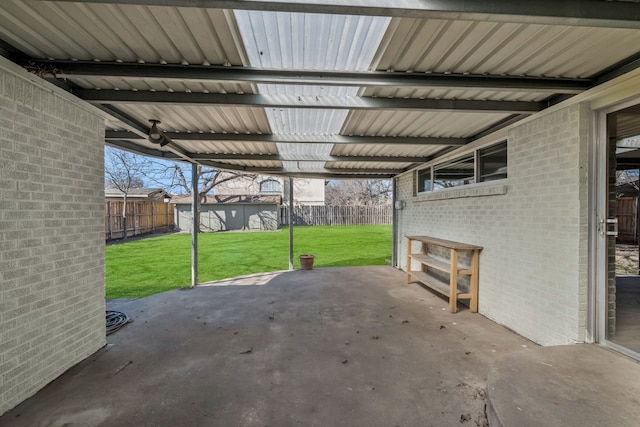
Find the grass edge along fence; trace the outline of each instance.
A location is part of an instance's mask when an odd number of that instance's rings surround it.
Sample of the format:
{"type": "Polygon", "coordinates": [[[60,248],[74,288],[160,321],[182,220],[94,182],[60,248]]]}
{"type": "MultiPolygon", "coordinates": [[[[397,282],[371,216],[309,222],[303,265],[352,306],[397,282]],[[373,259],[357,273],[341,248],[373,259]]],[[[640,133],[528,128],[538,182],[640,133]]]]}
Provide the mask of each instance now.
{"type": "MultiPolygon", "coordinates": [[[[392,205],[383,205],[381,206],[294,206],[293,211],[293,226],[299,226],[303,225],[314,226],[351,225],[388,225],[392,224],[392,205]]],[[[280,225],[285,226],[289,225],[289,206],[280,206],[280,225]]]]}
{"type": "MultiPolygon", "coordinates": [[[[150,238],[126,242],[106,247],[106,298],[138,298],[190,285],[191,275],[191,234],[181,233],[155,236],[150,238]]],[[[257,273],[270,272],[288,269],[288,237],[287,226],[278,231],[205,233],[199,234],[199,277],[201,283],[257,273]]],[[[294,268],[300,268],[297,255],[307,253],[315,254],[314,268],[350,266],[384,265],[391,256],[392,244],[392,231],[390,225],[374,225],[368,226],[310,227],[296,227],[294,233],[294,268]]]]}

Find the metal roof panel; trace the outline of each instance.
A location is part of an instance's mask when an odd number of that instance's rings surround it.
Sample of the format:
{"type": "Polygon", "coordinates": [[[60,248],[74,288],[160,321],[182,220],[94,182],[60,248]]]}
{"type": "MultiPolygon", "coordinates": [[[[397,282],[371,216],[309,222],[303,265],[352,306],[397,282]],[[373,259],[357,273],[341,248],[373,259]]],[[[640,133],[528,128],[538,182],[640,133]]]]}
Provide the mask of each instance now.
{"type": "Polygon", "coordinates": [[[547,92],[516,91],[476,90],[465,89],[429,88],[415,88],[407,87],[403,88],[391,87],[379,87],[377,88],[367,88],[360,91],[360,96],[368,96],[384,98],[403,98],[426,99],[453,99],[476,100],[517,101],[539,102],[546,99],[551,95],[547,92]]]}
{"type": "Polygon", "coordinates": [[[592,76],[612,65],[639,52],[638,30],[577,27],[570,26],[429,19],[393,18],[372,62],[372,69],[421,72],[529,76],[556,76],[578,78],[592,76]]]}
{"type": "Polygon", "coordinates": [[[432,156],[446,148],[446,146],[422,145],[409,145],[388,143],[390,144],[380,144],[373,145],[359,144],[344,144],[334,145],[330,155],[343,156],[396,156],[400,157],[405,156],[416,156],[427,157],[432,156]]]}
{"type": "Polygon", "coordinates": [[[0,36],[29,56],[44,58],[136,62],[231,65],[247,65],[247,60],[238,36],[234,15],[226,10],[170,7],[50,2],[27,2],[19,0],[3,0],[0,7],[0,36]]]}
{"type": "MultiPolygon", "coordinates": [[[[126,5],[12,0],[1,0],[0,5],[0,39],[34,58],[71,59],[106,62],[233,65],[260,68],[348,71],[391,70],[419,73],[439,73],[565,77],[570,78],[589,77],[639,52],[638,30],[552,25],[473,20],[395,18],[255,11],[233,11],[210,8],[126,5]]],[[[253,160],[227,160],[216,162],[234,167],[283,168],[289,172],[332,174],[337,170],[397,170],[410,165],[402,162],[338,161],[316,161],[330,155],[372,157],[432,157],[448,147],[440,145],[370,144],[312,144],[179,140],[180,133],[285,134],[303,137],[310,135],[404,136],[469,138],[508,118],[510,114],[387,110],[355,111],[198,105],[146,104],[128,103],[115,107],[144,124],[150,119],[162,120],[161,128],[187,152],[229,154],[279,154],[295,161],[253,160]]],[[[550,96],[550,92],[464,89],[391,87],[367,88],[329,86],[273,85],[228,82],[105,77],[70,77],[67,81],[88,89],[173,92],[318,96],[368,96],[382,98],[409,98],[540,102],[550,96]]],[[[142,139],[130,140],[139,147],[167,150],[142,139]]],[[[115,120],[107,121],[108,128],[127,129],[115,120]]],[[[125,148],[136,147],[122,143],[125,148]]]]}
{"type": "Polygon", "coordinates": [[[234,11],[251,65],[255,67],[277,69],[344,70],[366,70],[390,19],[379,17],[326,14],[315,14],[255,11],[234,11]]]}
{"type": "Polygon", "coordinates": [[[395,111],[351,111],[340,133],[344,135],[380,136],[420,136],[466,138],[472,136],[494,124],[511,116],[507,114],[477,113],[445,112],[395,111]]]}
{"type": "Polygon", "coordinates": [[[204,81],[174,80],[150,79],[111,77],[96,77],[86,78],[70,77],[66,79],[85,89],[116,90],[162,91],[208,93],[219,93],[246,94],[257,93],[255,85],[248,83],[204,81]]]}
{"type": "Polygon", "coordinates": [[[212,153],[217,154],[225,153],[236,154],[278,154],[278,150],[276,144],[272,143],[241,142],[219,141],[199,141],[189,140],[191,141],[180,140],[179,134],[173,134],[169,133],[168,136],[172,138],[174,142],[187,151],[200,154],[212,153]]]}
{"type": "Polygon", "coordinates": [[[348,110],[310,109],[274,108],[266,108],[266,115],[275,134],[337,134],[348,113],[348,110]]]}
{"type": "Polygon", "coordinates": [[[339,162],[327,162],[325,167],[327,168],[336,169],[337,173],[341,169],[367,169],[369,170],[373,168],[378,169],[382,172],[386,169],[390,169],[394,170],[408,168],[414,163],[381,162],[377,162],[347,161],[341,161],[339,162]]]}
{"type": "MultiPolygon", "coordinates": [[[[267,160],[226,160],[222,161],[218,161],[215,163],[225,164],[233,166],[249,167],[256,168],[281,168],[284,162],[267,160]]],[[[251,173],[251,171],[247,171],[247,173],[251,173]]]]}
{"type": "MultiPolygon", "coordinates": [[[[255,11],[234,11],[250,63],[253,67],[275,69],[346,70],[353,71],[366,70],[390,19],[378,17],[255,11]]],[[[301,134],[315,133],[334,134],[338,132],[348,111],[267,108],[267,116],[275,134],[292,133],[301,134]]],[[[335,96],[356,95],[359,88],[351,87],[337,87],[282,85],[257,85],[260,93],[279,95],[308,95],[312,96],[329,95],[335,96]]],[[[301,153],[318,150],[306,144],[301,153]]]]}
{"type": "Polygon", "coordinates": [[[272,133],[264,110],[257,107],[226,107],[204,106],[185,106],[165,104],[161,105],[139,104],[119,104],[118,109],[144,122],[154,118],[161,121],[161,129],[166,132],[192,132],[197,131],[221,133],[263,133],[267,134],[272,133]]]}

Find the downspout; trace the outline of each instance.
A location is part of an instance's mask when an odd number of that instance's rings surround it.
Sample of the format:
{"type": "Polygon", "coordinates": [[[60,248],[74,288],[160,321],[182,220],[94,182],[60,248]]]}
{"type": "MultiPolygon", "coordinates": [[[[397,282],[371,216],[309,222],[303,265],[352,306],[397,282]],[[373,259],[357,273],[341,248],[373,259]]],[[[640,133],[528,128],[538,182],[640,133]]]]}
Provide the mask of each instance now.
{"type": "Polygon", "coordinates": [[[198,189],[198,172],[196,164],[192,164],[192,228],[192,275],[191,286],[192,288],[196,286],[198,282],[198,241],[199,221],[198,196],[199,198],[198,189]]]}

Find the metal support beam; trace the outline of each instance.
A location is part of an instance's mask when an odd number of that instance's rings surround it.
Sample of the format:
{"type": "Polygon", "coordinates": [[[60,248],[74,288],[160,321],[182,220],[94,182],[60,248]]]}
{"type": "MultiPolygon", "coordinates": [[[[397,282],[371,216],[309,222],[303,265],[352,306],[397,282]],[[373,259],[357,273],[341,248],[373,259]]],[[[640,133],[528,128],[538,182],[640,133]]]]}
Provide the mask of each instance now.
{"type": "Polygon", "coordinates": [[[398,169],[374,168],[336,168],[326,167],[323,169],[319,170],[319,172],[323,172],[337,174],[381,174],[396,175],[404,172],[406,170],[404,168],[398,169]]]}
{"type": "Polygon", "coordinates": [[[129,5],[150,5],[180,7],[191,7],[270,11],[381,16],[439,19],[451,19],[496,22],[508,22],[572,26],[587,26],[621,28],[640,28],[640,10],[635,2],[627,1],[565,0],[486,0],[480,1],[456,0],[431,1],[417,0],[382,0],[366,2],[361,0],[277,0],[101,0],[46,0],[55,2],[102,3],[129,5]]]}
{"type": "Polygon", "coordinates": [[[124,140],[108,139],[110,140],[106,140],[106,144],[116,148],[152,157],[160,158],[168,160],[175,161],[182,160],[181,157],[173,153],[150,148],[146,147],[124,140]]]}
{"type": "Polygon", "coordinates": [[[16,63],[24,63],[28,58],[27,56],[12,45],[7,42],[3,40],[0,40],[0,55],[16,63]]]}
{"type": "Polygon", "coordinates": [[[225,153],[221,154],[211,153],[205,154],[194,154],[190,156],[196,160],[212,160],[216,161],[231,160],[252,160],[275,161],[315,162],[374,162],[397,163],[421,163],[429,161],[428,157],[413,156],[409,157],[397,156],[342,156],[322,155],[318,154],[314,155],[308,155],[303,158],[297,157],[292,154],[287,155],[273,154],[241,154],[225,153]]]}
{"type": "MultiPolygon", "coordinates": [[[[284,168],[280,167],[271,168],[242,166],[217,162],[197,161],[201,165],[215,168],[252,173],[275,174],[283,176],[290,176],[325,179],[388,179],[404,171],[406,169],[353,169],[325,168],[323,172],[306,173],[302,172],[287,172],[284,168]]],[[[108,140],[107,144],[114,147],[149,156],[161,158],[174,161],[180,161],[184,159],[174,154],[139,146],[126,141],[108,140]]],[[[349,156],[344,156],[344,161],[359,161],[353,159],[349,156]]],[[[386,160],[375,160],[380,161],[388,162],[386,160]]],[[[431,158],[425,158],[427,162],[431,158]]],[[[392,162],[400,162],[400,160],[396,160],[392,162]]]]}
{"type": "Polygon", "coordinates": [[[208,105],[221,105],[241,107],[250,106],[269,108],[339,109],[345,110],[404,110],[482,112],[508,113],[515,114],[532,114],[540,111],[547,106],[542,102],[510,101],[442,99],[385,98],[361,97],[357,96],[329,97],[251,94],[221,94],[182,92],[167,92],[75,89],[73,94],[86,101],[96,104],[137,104],[208,105]]]}
{"type": "Polygon", "coordinates": [[[146,139],[149,133],[150,127],[124,112],[121,111],[116,107],[109,105],[96,104],[95,106],[123,124],[125,127],[129,128],[128,135],[137,135],[137,138],[142,139],[146,139]]]}
{"type": "Polygon", "coordinates": [[[344,180],[348,180],[355,179],[353,180],[374,179],[390,179],[397,175],[392,173],[384,173],[381,171],[377,173],[361,174],[340,174],[324,172],[320,173],[314,172],[310,173],[294,172],[285,172],[278,174],[282,176],[305,178],[329,179],[344,180]]]}
{"type": "Polygon", "coordinates": [[[199,188],[198,187],[198,167],[196,164],[192,164],[192,171],[191,175],[192,183],[192,273],[191,288],[195,287],[198,283],[198,243],[199,221],[199,217],[200,215],[198,207],[199,188]]]}
{"type": "MultiPolygon", "coordinates": [[[[394,145],[400,144],[409,145],[433,145],[456,146],[465,145],[472,140],[465,138],[425,137],[410,137],[400,136],[396,137],[370,136],[326,135],[305,135],[283,134],[279,135],[263,134],[237,134],[186,132],[164,132],[175,141],[214,141],[237,142],[284,143],[317,144],[371,144],[394,145]]],[[[133,132],[106,130],[106,140],[141,139],[142,137],[133,132]]]]}
{"type": "MultiPolygon", "coordinates": [[[[95,106],[123,124],[131,130],[129,131],[125,131],[127,135],[134,136],[138,136],[134,139],[146,139],[151,128],[137,119],[121,111],[116,107],[110,105],[96,104],[95,106]]],[[[165,148],[176,156],[175,160],[180,159],[194,164],[194,161],[186,151],[171,142],[171,138],[165,148]]],[[[144,150],[150,150],[143,147],[139,150],[130,145],[128,150],[141,152],[144,150]]],[[[151,152],[159,153],[159,150],[154,150],[151,152]]],[[[152,156],[156,154],[148,154],[152,156]]],[[[163,155],[159,157],[166,157],[163,155]]]]}
{"type": "Polygon", "coordinates": [[[55,70],[55,78],[69,78],[114,77],[189,81],[226,81],[268,84],[341,86],[370,87],[422,87],[460,89],[528,91],[576,94],[589,88],[595,82],[590,79],[578,79],[560,78],[450,74],[371,71],[357,72],[261,69],[252,68],[171,64],[110,63],[87,61],[53,61],[32,59],[27,62],[46,70],[55,70]]]}
{"type": "Polygon", "coordinates": [[[289,177],[288,181],[289,183],[289,209],[288,213],[289,219],[289,269],[291,272],[294,268],[293,260],[294,258],[294,241],[293,218],[293,205],[294,207],[293,199],[294,195],[293,182],[294,182],[293,177],[289,177]]]}
{"type": "Polygon", "coordinates": [[[527,117],[527,115],[513,115],[502,120],[496,123],[492,123],[486,128],[482,131],[472,137],[472,140],[476,140],[496,132],[499,130],[509,126],[527,117]]]}
{"type": "MultiPolygon", "coordinates": [[[[634,70],[640,67],[640,53],[638,53],[617,63],[603,71],[601,74],[597,76],[595,85],[602,84],[611,80],[626,73],[634,70]]],[[[638,7],[640,8],[640,4],[638,7]]]]}

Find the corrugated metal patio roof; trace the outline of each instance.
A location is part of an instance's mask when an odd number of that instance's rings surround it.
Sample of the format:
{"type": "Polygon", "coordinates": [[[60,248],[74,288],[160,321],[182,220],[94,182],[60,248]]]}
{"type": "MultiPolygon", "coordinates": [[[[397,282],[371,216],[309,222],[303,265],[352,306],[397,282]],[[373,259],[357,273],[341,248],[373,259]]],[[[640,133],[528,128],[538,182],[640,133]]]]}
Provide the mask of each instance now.
{"type": "Polygon", "coordinates": [[[464,145],[495,127],[522,118],[605,81],[616,69],[627,70],[638,66],[640,54],[640,6],[634,2],[564,0],[552,2],[491,0],[482,2],[444,1],[435,6],[410,0],[333,1],[201,0],[77,0],[73,1],[3,0],[0,4],[0,53],[106,111],[107,144],[151,155],[237,170],[312,177],[391,177],[456,146],[464,145]],[[163,147],[147,141],[150,119],[157,119],[171,142],[163,147]]]}

